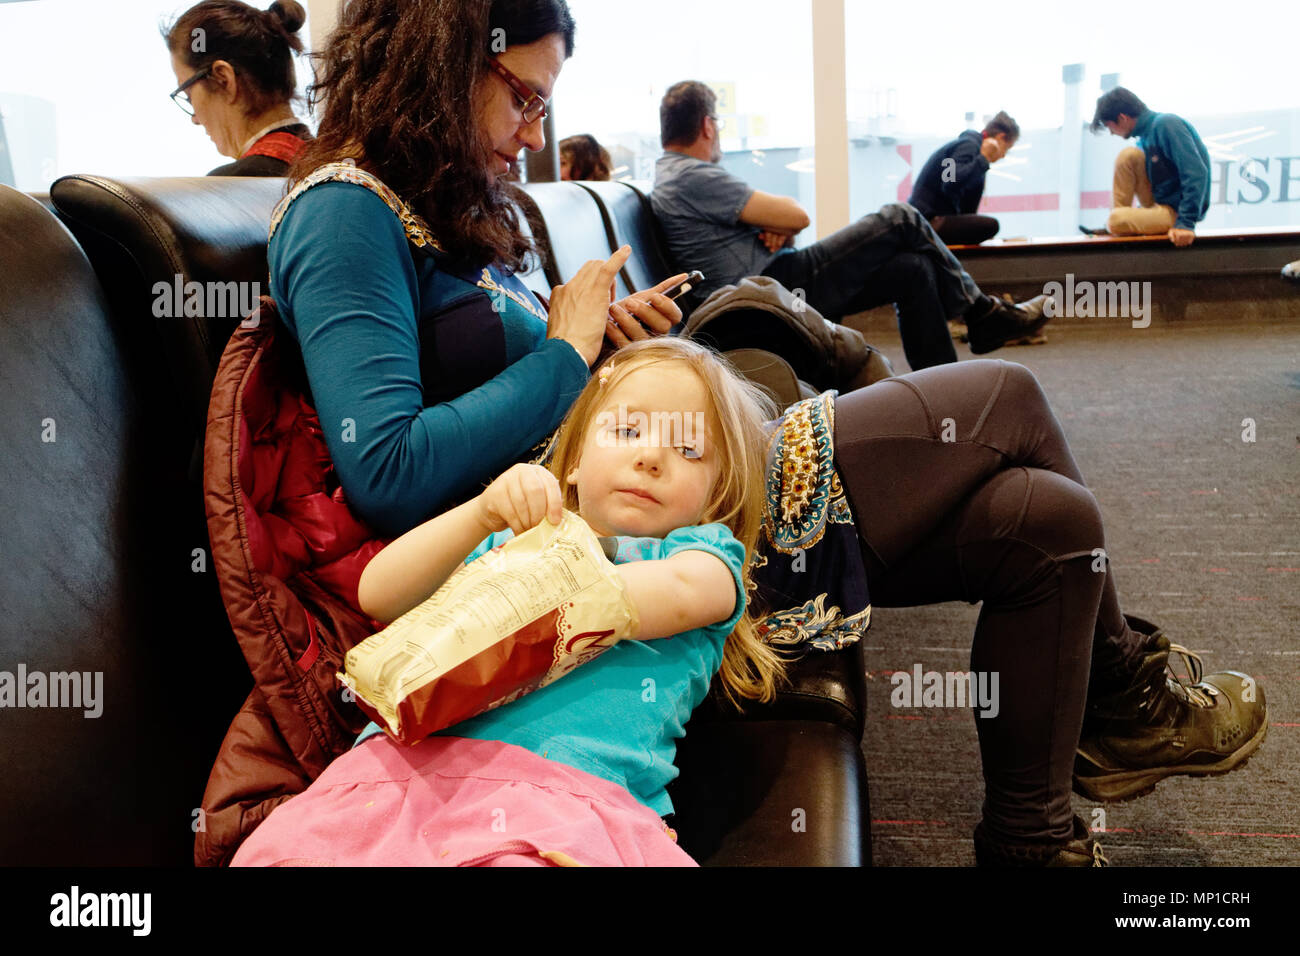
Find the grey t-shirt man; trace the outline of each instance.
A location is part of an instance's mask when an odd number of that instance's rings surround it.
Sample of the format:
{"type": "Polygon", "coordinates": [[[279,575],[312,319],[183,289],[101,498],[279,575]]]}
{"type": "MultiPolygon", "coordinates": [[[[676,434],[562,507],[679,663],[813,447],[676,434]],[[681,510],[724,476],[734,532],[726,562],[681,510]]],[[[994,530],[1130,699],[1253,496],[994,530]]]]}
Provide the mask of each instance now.
{"type": "Polygon", "coordinates": [[[760,275],[776,255],[791,252],[787,248],[772,254],[758,237],[760,229],[739,221],[739,214],[756,190],[717,164],[669,150],[656,163],[654,188],[650,197],[652,208],[662,226],[677,267],[686,271],[699,269],[706,277],[698,292],[697,303],[723,285],[732,284],[743,277],[760,275]]]}

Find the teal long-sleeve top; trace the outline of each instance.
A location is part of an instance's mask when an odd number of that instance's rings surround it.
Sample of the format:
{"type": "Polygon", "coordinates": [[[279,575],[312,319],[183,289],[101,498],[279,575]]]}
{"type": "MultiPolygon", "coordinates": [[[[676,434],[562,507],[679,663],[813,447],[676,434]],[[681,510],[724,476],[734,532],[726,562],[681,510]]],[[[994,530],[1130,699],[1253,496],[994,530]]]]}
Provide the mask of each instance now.
{"type": "Polygon", "coordinates": [[[568,341],[546,338],[546,311],[522,282],[491,265],[467,272],[453,272],[443,254],[412,249],[398,217],[378,194],[355,183],[327,182],[308,189],[289,206],[269,244],[270,291],[286,327],[299,344],[324,437],[350,507],[381,534],[395,536],[467,498],[545,439],[558,425],[590,376],[585,361],[568,341]]]}
{"type": "Polygon", "coordinates": [[[1210,166],[1208,150],[1191,124],[1176,115],[1148,111],[1138,118],[1133,131],[1145,156],[1146,171],[1152,186],[1153,199],[1156,203],[1174,208],[1177,212],[1175,228],[1191,230],[1207,213],[1210,203],[1210,166]]]}

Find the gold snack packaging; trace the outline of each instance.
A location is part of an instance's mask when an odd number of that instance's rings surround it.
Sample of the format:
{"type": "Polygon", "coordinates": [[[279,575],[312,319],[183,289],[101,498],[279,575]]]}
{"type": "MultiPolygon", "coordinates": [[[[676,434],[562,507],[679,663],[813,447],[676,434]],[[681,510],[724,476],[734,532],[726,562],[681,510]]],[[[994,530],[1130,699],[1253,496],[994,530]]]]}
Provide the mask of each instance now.
{"type": "Polygon", "coordinates": [[[566,510],[558,526],[545,521],[459,569],[429,598],[347,652],[340,678],[362,709],[394,738],[408,744],[550,684],[622,639],[636,636],[640,624],[619,576],[600,540],[578,515],[566,510]]]}

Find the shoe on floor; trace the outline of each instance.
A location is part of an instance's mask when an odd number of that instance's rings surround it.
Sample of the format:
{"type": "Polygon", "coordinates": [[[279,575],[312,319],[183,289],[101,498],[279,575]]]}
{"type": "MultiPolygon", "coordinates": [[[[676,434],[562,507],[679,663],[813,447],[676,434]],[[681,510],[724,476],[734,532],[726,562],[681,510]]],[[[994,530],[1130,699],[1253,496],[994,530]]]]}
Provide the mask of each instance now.
{"type": "Polygon", "coordinates": [[[948,323],[949,332],[953,340],[964,343],[968,341],[968,330],[966,324],[960,319],[950,319],[948,323]]]}
{"type": "Polygon", "coordinates": [[[1045,304],[1052,298],[1044,294],[1019,304],[986,296],[982,303],[972,307],[965,315],[970,348],[973,354],[985,354],[1000,348],[1011,340],[1036,336],[1050,318],[1045,312],[1045,304]]]}
{"type": "MultiPolygon", "coordinates": [[[[1040,331],[1033,334],[1006,340],[1004,347],[1038,345],[1044,344],[1048,341],[1045,332],[1040,331]]],[[[1043,294],[1019,304],[1022,310],[1028,315],[1036,317],[1044,312],[1046,302],[1052,297],[1043,294]]],[[[1003,294],[1001,297],[1004,301],[1013,306],[1017,304],[1009,294],[1003,294]]]]}
{"type": "Polygon", "coordinates": [[[1296,260],[1284,266],[1281,271],[1282,276],[1294,282],[1300,283],[1300,260],[1296,260]]]}
{"type": "Polygon", "coordinates": [[[1125,614],[1130,627],[1155,639],[1127,689],[1089,702],[1075,764],[1074,791],[1090,799],[1100,801],[1125,800],[1150,792],[1159,781],[1174,775],[1219,775],[1239,767],[1259,746],[1267,731],[1265,692],[1245,673],[1227,671],[1203,676],[1200,656],[1170,641],[1151,623],[1125,614]],[[1189,682],[1174,676],[1167,663],[1174,652],[1182,656],[1189,673],[1189,682]]]}
{"type": "Polygon", "coordinates": [[[1076,814],[1073,819],[1073,837],[1065,843],[1014,843],[990,838],[982,822],[976,826],[974,838],[977,865],[982,867],[1001,868],[1024,867],[1104,867],[1110,865],[1101,846],[1090,833],[1082,819],[1076,814]]]}

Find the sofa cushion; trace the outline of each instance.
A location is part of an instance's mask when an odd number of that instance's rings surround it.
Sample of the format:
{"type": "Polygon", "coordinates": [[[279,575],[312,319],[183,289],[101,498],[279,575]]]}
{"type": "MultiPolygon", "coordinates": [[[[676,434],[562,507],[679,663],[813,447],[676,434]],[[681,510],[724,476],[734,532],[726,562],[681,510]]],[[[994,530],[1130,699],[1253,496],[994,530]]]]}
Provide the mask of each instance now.
{"type": "Polygon", "coordinates": [[[23,865],[183,865],[188,859],[210,756],[251,683],[232,641],[216,594],[199,509],[191,509],[200,526],[175,518],[186,511],[182,465],[157,458],[158,440],[171,423],[167,410],[152,403],[131,372],[128,352],[109,316],[106,298],[85,255],[64,226],[34,199],[0,186],[0,379],[5,385],[0,420],[0,484],[5,496],[0,546],[8,571],[0,577],[0,673],[11,694],[23,672],[24,694],[34,693],[44,677],[47,707],[17,707],[8,699],[0,716],[0,749],[6,766],[0,801],[0,860],[23,865]],[[100,691],[93,706],[50,707],[55,674],[83,676],[57,679],[63,690],[100,691]]]}
{"type": "Polygon", "coordinates": [[[593,194],[605,213],[612,247],[618,248],[625,244],[632,246],[632,254],[624,267],[628,282],[634,291],[649,288],[682,270],[673,267],[656,220],[647,198],[630,184],[619,182],[581,182],[580,186],[593,194]]]}
{"type": "Polygon", "coordinates": [[[837,726],[816,721],[782,721],[703,723],[693,716],[679,745],[676,762],[682,773],[669,788],[676,812],[671,824],[677,831],[680,846],[704,865],[864,866],[870,863],[869,804],[864,762],[857,738],[837,726]]]}
{"type": "MultiPolygon", "coordinates": [[[[536,205],[541,221],[531,223],[535,236],[540,232],[549,254],[547,273],[552,285],[569,281],[587,260],[607,260],[616,248],[610,242],[600,207],[591,193],[574,182],[528,184],[522,188],[536,205]]],[[[618,281],[618,295],[622,297],[632,293],[626,277],[620,275],[618,281]]]]}
{"type": "Polygon", "coordinates": [[[218,177],[117,179],[77,174],[56,180],[50,192],[59,214],[83,246],[103,284],[113,316],[126,325],[125,333],[133,338],[132,349],[157,363],[156,371],[167,376],[193,427],[186,438],[190,446],[202,433],[209,393],[222,352],[233,330],[267,290],[266,245],[271,212],[285,192],[285,179],[265,177],[218,177]],[[175,294],[160,302],[158,282],[182,290],[184,311],[199,314],[174,314],[175,294]],[[185,291],[192,282],[200,283],[206,293],[200,302],[185,291]],[[231,297],[228,282],[242,283],[231,297]]]}

